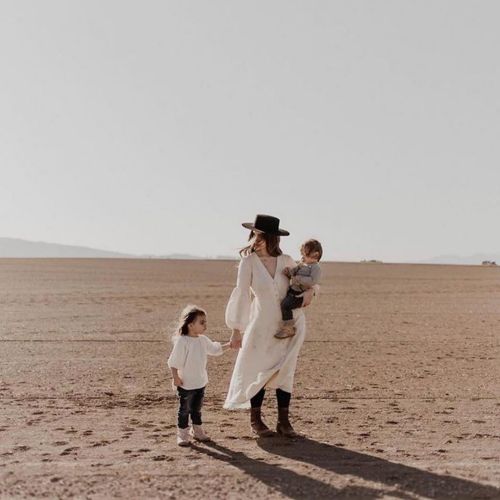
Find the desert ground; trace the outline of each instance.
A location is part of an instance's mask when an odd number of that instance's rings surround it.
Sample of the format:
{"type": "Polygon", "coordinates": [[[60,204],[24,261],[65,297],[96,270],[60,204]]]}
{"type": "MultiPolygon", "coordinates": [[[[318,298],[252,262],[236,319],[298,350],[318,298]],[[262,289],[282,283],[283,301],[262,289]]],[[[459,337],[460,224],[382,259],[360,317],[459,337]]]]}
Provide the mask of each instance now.
{"type": "MultiPolygon", "coordinates": [[[[208,335],[215,340],[229,340],[229,332],[224,323],[224,308],[236,278],[236,262],[226,261],[0,259],[0,497],[5,498],[41,497],[62,498],[232,498],[500,498],[500,267],[324,263],[321,295],[307,310],[308,333],[299,361],[291,410],[293,424],[303,437],[291,441],[279,437],[255,439],[250,432],[247,412],[221,409],[236,354],[234,350],[209,361],[209,376],[204,413],[205,427],[214,442],[180,449],[175,442],[177,401],[171,388],[166,361],[171,348],[170,337],[180,309],[190,302],[208,309],[208,335]]],[[[265,420],[272,426],[276,422],[274,394],[269,393],[265,402],[265,420]]]]}

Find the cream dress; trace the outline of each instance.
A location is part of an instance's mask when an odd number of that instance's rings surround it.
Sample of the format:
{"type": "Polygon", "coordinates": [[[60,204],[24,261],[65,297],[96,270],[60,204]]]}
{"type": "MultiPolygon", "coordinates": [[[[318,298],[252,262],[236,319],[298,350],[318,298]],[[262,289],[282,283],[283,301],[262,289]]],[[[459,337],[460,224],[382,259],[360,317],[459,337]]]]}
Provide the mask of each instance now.
{"type": "Polygon", "coordinates": [[[225,319],[228,327],[243,332],[242,347],[239,351],[234,368],[224,408],[228,409],[249,408],[251,398],[265,386],[269,388],[278,388],[291,393],[298,355],[306,334],[306,324],[303,309],[295,309],[293,313],[295,321],[296,335],[288,339],[276,339],[274,335],[280,326],[281,316],[280,303],[285,296],[289,285],[289,280],[282,272],[283,268],[296,266],[296,262],[288,255],[277,256],[276,272],[273,278],[255,252],[243,257],[239,265],[236,289],[232,291],[226,310],[225,319]]]}

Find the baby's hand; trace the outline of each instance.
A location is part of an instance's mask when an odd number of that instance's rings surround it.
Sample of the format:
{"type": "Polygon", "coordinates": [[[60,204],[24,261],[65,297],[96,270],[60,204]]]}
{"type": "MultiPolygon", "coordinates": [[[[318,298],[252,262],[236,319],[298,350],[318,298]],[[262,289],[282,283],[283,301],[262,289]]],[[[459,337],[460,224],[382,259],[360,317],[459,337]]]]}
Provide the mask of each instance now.
{"type": "Polygon", "coordinates": [[[285,274],[289,279],[291,276],[291,269],[290,267],[287,267],[283,268],[283,274],[285,274]]]}

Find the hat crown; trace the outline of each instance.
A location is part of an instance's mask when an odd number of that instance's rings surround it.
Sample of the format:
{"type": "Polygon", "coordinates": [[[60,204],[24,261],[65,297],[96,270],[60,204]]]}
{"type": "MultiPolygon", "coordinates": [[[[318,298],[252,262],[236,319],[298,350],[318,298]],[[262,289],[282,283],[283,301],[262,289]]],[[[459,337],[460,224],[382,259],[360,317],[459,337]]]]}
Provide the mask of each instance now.
{"type": "Polygon", "coordinates": [[[291,233],[283,229],[279,228],[280,219],[269,215],[261,214],[257,214],[254,223],[247,222],[242,224],[244,227],[253,231],[258,231],[263,233],[272,234],[279,236],[287,236],[291,233]]]}
{"type": "Polygon", "coordinates": [[[266,233],[276,233],[279,231],[279,227],[280,219],[273,216],[261,214],[257,214],[255,218],[254,226],[256,230],[262,231],[266,233]]]}

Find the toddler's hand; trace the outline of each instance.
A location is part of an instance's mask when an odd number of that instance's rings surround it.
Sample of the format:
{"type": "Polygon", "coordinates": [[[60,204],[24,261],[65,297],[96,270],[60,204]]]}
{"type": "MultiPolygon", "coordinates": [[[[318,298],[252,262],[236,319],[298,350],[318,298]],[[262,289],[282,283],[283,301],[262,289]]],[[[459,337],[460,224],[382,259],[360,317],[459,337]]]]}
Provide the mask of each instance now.
{"type": "Polygon", "coordinates": [[[179,377],[174,377],[173,384],[178,387],[183,385],[183,382],[181,378],[179,377]]]}
{"type": "Polygon", "coordinates": [[[282,272],[289,278],[291,277],[291,268],[289,267],[285,267],[282,272]]]}

